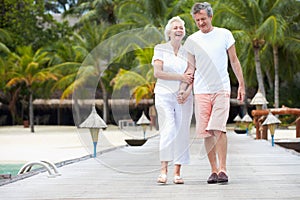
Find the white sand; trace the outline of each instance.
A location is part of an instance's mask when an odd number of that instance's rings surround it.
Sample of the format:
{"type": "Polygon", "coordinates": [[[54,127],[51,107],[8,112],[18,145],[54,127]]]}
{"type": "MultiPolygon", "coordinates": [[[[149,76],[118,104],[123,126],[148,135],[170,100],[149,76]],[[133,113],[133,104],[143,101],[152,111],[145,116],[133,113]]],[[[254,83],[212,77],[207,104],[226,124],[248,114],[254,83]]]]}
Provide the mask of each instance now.
{"type": "MultiPolygon", "coordinates": [[[[23,128],[23,126],[0,126],[0,164],[6,164],[13,163],[20,164],[36,160],[48,160],[54,163],[82,157],[93,153],[93,143],[88,129],[78,129],[74,126],[35,126],[35,132],[31,133],[29,128],[23,128]]],[[[127,130],[127,132],[122,131],[116,126],[110,126],[108,128],[100,133],[97,146],[97,151],[114,148],[119,146],[126,145],[124,139],[129,138],[139,138],[143,137],[143,133],[140,127],[135,127],[127,130]]],[[[296,132],[293,128],[285,130],[276,129],[274,137],[275,141],[281,139],[287,139],[296,138],[296,132]]],[[[146,136],[149,137],[159,133],[157,131],[151,130],[153,131],[148,130],[146,136]]],[[[255,138],[255,129],[252,129],[250,134],[255,138]]],[[[271,140],[270,133],[267,138],[271,140]]]]}
{"type": "MultiPolygon", "coordinates": [[[[18,163],[18,164],[36,160],[48,160],[55,163],[71,159],[79,158],[93,153],[93,143],[88,129],[78,129],[74,126],[35,126],[35,132],[31,133],[29,128],[23,128],[23,126],[2,126],[0,129],[0,164],[18,163]]],[[[124,140],[126,138],[131,138],[132,135],[125,134],[115,126],[110,126],[105,130],[100,132],[97,147],[97,151],[108,149],[124,145],[126,144],[124,140]]],[[[143,135],[142,131],[136,128],[137,133],[143,135]]],[[[154,133],[148,133],[149,136],[154,133]]]]}

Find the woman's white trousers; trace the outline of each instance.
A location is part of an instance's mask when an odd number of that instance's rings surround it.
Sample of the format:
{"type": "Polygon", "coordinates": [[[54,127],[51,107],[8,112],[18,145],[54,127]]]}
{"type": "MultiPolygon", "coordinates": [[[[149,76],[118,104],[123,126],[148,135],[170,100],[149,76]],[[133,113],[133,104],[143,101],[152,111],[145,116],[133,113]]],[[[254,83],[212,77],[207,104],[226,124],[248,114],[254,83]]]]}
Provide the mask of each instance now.
{"type": "Polygon", "coordinates": [[[193,96],[191,95],[189,96],[187,101],[183,104],[178,104],[176,97],[177,97],[177,94],[171,93],[169,94],[155,94],[155,104],[157,112],[159,128],[160,138],[160,143],[159,147],[160,153],[160,161],[172,161],[176,164],[185,164],[189,163],[190,158],[189,153],[189,148],[190,128],[191,120],[193,112],[193,96]]]}

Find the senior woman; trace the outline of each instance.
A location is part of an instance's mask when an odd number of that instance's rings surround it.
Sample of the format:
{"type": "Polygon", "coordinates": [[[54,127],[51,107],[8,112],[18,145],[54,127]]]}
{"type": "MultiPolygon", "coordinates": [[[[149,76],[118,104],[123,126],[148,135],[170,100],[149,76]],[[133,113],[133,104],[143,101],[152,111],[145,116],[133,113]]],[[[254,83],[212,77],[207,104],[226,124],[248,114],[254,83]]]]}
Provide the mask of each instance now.
{"type": "Polygon", "coordinates": [[[184,103],[178,103],[177,98],[181,96],[178,94],[180,83],[184,82],[192,86],[193,78],[193,74],[184,73],[187,67],[187,53],[182,46],[181,42],[185,35],[185,29],[184,22],[180,17],[176,16],[176,17],[171,18],[165,28],[165,37],[167,42],[162,44],[157,44],[154,49],[154,54],[152,60],[152,64],[154,67],[154,75],[157,79],[154,91],[155,95],[155,105],[157,112],[160,136],[160,142],[159,146],[161,166],[160,174],[157,181],[160,184],[166,184],[167,182],[168,162],[173,162],[174,166],[174,173],[173,182],[176,184],[183,184],[184,182],[180,173],[181,165],[188,164],[190,159],[189,154],[189,140],[190,126],[193,109],[193,99],[191,93],[191,87],[188,87],[187,89],[189,96],[184,103]]]}

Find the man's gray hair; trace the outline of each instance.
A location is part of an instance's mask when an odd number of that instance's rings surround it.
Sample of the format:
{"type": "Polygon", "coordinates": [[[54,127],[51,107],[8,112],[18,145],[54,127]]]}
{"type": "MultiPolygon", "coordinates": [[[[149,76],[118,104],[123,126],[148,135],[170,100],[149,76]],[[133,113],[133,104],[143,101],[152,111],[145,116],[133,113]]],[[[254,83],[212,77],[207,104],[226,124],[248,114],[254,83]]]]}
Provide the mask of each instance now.
{"type": "Polygon", "coordinates": [[[208,17],[212,17],[213,15],[213,11],[211,6],[212,5],[207,2],[202,2],[204,3],[195,3],[192,8],[191,11],[191,15],[194,17],[195,14],[199,12],[201,11],[199,10],[206,10],[208,17]]]}
{"type": "Polygon", "coordinates": [[[164,36],[165,34],[165,40],[167,41],[171,40],[170,39],[169,35],[172,28],[172,23],[176,21],[180,22],[182,24],[184,32],[184,37],[186,33],[185,32],[185,23],[179,16],[175,16],[177,17],[174,17],[170,19],[165,27],[164,36]]]}

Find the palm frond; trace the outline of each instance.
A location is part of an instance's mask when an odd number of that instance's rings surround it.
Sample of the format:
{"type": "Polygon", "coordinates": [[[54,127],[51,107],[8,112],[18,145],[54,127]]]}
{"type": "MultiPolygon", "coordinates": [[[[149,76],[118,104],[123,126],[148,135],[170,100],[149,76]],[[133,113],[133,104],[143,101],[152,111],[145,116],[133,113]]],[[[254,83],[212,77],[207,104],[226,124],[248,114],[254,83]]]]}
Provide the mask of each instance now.
{"type": "Polygon", "coordinates": [[[7,54],[11,53],[10,49],[3,43],[0,42],[0,52],[3,52],[7,54]]]}
{"type": "Polygon", "coordinates": [[[269,16],[261,25],[257,30],[257,32],[258,36],[263,37],[268,41],[273,44],[278,43],[276,44],[281,43],[281,45],[284,41],[284,36],[287,25],[283,19],[283,17],[271,15],[273,16],[269,16]]]}
{"type": "Polygon", "coordinates": [[[113,88],[116,90],[118,90],[125,86],[125,85],[133,88],[134,87],[142,85],[146,83],[147,82],[143,76],[135,72],[122,69],[120,69],[119,72],[113,80],[113,88]]]}

